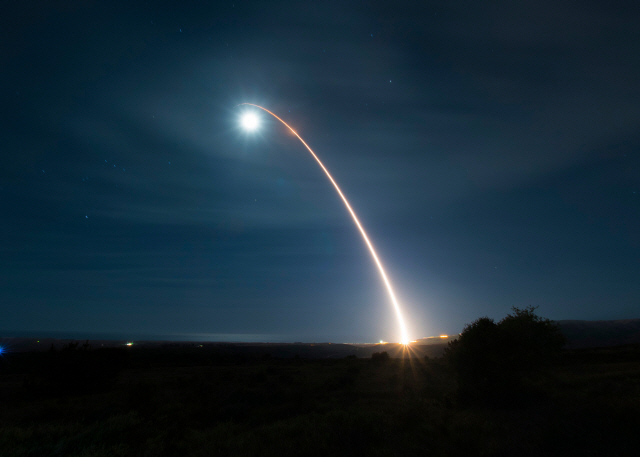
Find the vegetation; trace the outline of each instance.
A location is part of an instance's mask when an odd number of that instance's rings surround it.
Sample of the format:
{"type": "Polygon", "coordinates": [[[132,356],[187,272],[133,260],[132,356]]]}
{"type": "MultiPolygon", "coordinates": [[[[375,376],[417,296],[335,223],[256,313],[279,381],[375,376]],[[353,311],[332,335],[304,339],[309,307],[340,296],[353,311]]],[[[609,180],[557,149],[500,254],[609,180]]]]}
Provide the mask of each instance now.
{"type": "Polygon", "coordinates": [[[387,351],[384,351],[380,352],[374,352],[371,357],[372,361],[378,363],[384,363],[389,360],[390,360],[390,357],[387,351]]]}
{"type": "Polygon", "coordinates": [[[0,454],[4,457],[31,456],[348,456],[441,456],[636,455],[637,432],[640,422],[640,347],[632,346],[602,349],[558,352],[555,331],[528,307],[497,323],[483,317],[468,326],[444,358],[396,358],[380,355],[371,358],[317,359],[244,356],[200,348],[178,347],[159,349],[130,348],[112,353],[80,345],[55,352],[12,354],[0,375],[0,454]],[[465,395],[477,394],[481,402],[461,396],[459,386],[474,379],[499,379],[501,370],[514,380],[510,392],[522,389],[537,400],[502,403],[491,398],[490,390],[467,390],[465,395]],[[504,341],[525,340],[508,349],[496,345],[496,331],[504,341]],[[541,353],[527,342],[539,337],[550,344],[541,353]],[[60,372],[46,368],[59,362],[71,372],[60,378],[60,372]],[[103,383],[96,374],[101,370],[111,380],[103,383]],[[472,352],[471,343],[480,345],[485,351],[472,352]],[[529,352],[526,361],[513,358],[529,352]],[[464,368],[463,359],[473,366],[464,368]]]}
{"type": "Polygon", "coordinates": [[[458,339],[450,342],[445,354],[445,359],[455,372],[459,388],[460,399],[464,401],[495,401],[505,403],[521,401],[526,397],[525,383],[535,377],[543,375],[547,369],[556,362],[565,343],[565,339],[558,326],[549,320],[536,315],[534,306],[521,309],[513,307],[513,312],[497,323],[487,317],[480,318],[466,326],[458,339]]]}

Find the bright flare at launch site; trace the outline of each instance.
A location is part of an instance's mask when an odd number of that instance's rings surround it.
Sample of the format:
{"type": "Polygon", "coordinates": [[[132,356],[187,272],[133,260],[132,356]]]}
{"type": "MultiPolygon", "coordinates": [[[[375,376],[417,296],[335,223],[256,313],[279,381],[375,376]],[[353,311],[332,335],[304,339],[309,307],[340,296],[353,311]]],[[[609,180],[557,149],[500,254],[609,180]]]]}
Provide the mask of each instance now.
{"type": "MultiPolygon", "coordinates": [[[[396,314],[400,331],[400,340],[402,344],[406,345],[410,342],[402,314],[391,284],[388,278],[381,262],[370,240],[351,206],[336,182],[327,169],[314,152],[292,127],[274,113],[261,106],[249,103],[244,103],[240,105],[252,106],[260,109],[271,115],[280,122],[295,135],[306,148],[317,162],[328,178],[341,198],[350,214],[371,254],[386,288],[396,314]]],[[[258,128],[260,123],[257,114],[253,111],[246,111],[241,118],[241,125],[247,130],[252,131],[258,128]]]]}

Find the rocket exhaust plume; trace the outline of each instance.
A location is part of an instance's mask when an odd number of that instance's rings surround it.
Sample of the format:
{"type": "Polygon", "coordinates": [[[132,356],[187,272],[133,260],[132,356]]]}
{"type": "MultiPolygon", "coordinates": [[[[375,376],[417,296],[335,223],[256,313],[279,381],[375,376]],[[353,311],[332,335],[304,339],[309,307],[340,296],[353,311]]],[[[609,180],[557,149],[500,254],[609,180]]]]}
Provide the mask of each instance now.
{"type": "Polygon", "coordinates": [[[395,311],[400,329],[402,344],[408,344],[409,340],[401,311],[390,282],[374,248],[365,231],[351,206],[336,182],[327,169],[313,151],[292,127],[274,113],[263,107],[255,104],[247,103],[243,103],[237,106],[244,105],[253,106],[262,110],[271,115],[279,121],[295,135],[312,155],[324,172],[336,190],[351,215],[367,246],[383,280],[395,311]]]}

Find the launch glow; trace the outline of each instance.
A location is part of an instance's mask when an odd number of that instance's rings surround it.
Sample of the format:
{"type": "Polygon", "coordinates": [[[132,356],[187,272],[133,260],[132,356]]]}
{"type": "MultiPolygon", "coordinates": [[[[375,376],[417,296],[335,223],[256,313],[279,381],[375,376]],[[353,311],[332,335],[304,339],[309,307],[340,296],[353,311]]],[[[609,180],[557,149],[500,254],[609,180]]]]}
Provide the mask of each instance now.
{"type": "MultiPolygon", "coordinates": [[[[327,169],[313,151],[294,129],[274,113],[263,107],[255,104],[247,103],[242,103],[241,105],[253,106],[266,112],[279,121],[297,137],[317,162],[324,172],[336,190],[345,205],[362,236],[378,269],[394,308],[400,329],[402,344],[409,344],[409,340],[401,310],[390,282],[374,248],[359,220],[351,206],[334,179],[327,169]]],[[[242,123],[244,127],[250,130],[254,130],[259,124],[258,118],[253,113],[245,113],[242,118],[242,123]],[[253,120],[247,116],[253,114],[253,120]]]]}

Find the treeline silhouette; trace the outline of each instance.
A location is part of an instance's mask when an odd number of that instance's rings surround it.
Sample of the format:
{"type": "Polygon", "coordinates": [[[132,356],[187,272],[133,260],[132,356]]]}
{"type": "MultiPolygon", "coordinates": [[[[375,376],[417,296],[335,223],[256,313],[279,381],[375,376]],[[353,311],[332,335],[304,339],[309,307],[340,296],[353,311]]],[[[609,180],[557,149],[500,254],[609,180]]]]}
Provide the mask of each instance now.
{"type": "Polygon", "coordinates": [[[536,314],[534,306],[521,309],[513,306],[511,313],[497,323],[489,317],[482,317],[465,326],[459,338],[449,343],[443,359],[453,370],[457,378],[459,399],[464,403],[476,401],[487,401],[506,404],[524,400],[532,392],[527,390],[527,381],[545,374],[546,370],[557,362],[566,340],[557,324],[536,314]]]}

